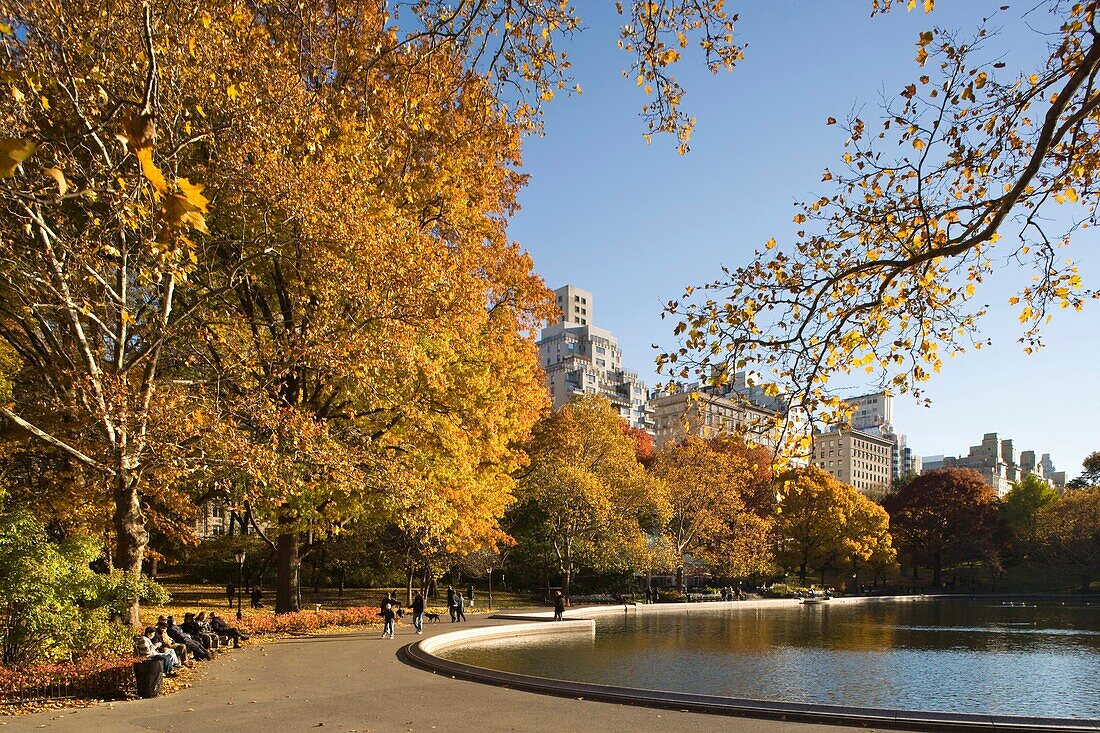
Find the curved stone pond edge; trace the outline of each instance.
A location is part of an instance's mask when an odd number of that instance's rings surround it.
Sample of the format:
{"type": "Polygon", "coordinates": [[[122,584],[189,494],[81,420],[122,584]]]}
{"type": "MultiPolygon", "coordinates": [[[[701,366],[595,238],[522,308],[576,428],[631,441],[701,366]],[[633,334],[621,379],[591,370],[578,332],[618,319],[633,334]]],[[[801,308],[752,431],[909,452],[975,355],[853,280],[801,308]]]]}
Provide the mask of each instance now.
{"type": "MultiPolygon", "coordinates": [[[[495,615],[490,618],[513,620],[518,623],[471,628],[431,637],[410,645],[404,650],[410,662],[427,670],[482,683],[565,697],[712,714],[843,725],[874,726],[905,730],[956,731],[974,731],[1069,732],[1100,731],[1100,720],[884,709],[737,698],[625,687],[538,677],[488,669],[449,660],[438,656],[438,652],[474,641],[544,634],[596,634],[594,617],[625,613],[657,613],[705,611],[732,607],[737,609],[790,606],[794,601],[783,599],[731,602],[711,602],[695,604],[661,604],[623,607],[618,605],[568,609],[562,622],[552,622],[552,612],[495,615]]],[[[933,595],[876,598],[836,598],[829,603],[893,602],[931,600],[933,595]]]]}

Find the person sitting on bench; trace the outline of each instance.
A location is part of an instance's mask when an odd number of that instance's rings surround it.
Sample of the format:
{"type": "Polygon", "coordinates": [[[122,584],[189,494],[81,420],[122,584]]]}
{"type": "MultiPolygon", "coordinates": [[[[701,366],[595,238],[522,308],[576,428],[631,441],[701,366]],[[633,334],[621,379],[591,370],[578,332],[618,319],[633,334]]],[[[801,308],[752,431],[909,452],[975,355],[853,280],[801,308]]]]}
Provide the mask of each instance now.
{"type": "Polygon", "coordinates": [[[239,632],[235,627],[231,627],[220,617],[212,611],[210,615],[210,623],[212,630],[220,636],[225,636],[233,641],[234,648],[239,648],[240,642],[248,640],[248,636],[239,632]]]}
{"type": "Polygon", "coordinates": [[[172,648],[160,650],[152,639],[157,632],[157,627],[147,626],[143,633],[134,637],[134,651],[136,656],[146,658],[156,658],[162,662],[165,675],[170,677],[175,676],[175,671],[180,665],[180,660],[172,648]]]}

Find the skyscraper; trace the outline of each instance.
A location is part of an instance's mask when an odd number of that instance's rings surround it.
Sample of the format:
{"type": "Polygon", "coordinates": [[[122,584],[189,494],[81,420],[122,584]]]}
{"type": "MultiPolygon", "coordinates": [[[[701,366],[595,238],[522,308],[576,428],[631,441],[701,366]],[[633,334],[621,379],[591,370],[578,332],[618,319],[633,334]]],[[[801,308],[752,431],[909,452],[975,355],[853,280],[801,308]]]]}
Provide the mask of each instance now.
{"type": "Polygon", "coordinates": [[[597,394],[606,397],[632,427],[648,430],[652,428],[651,414],[647,402],[647,390],[636,373],[622,368],[622,354],[616,338],[608,331],[594,325],[594,297],[592,293],[569,284],[555,290],[556,302],[562,314],[559,320],[544,327],[537,343],[540,362],[544,369],[555,409],[582,394],[597,394]]]}

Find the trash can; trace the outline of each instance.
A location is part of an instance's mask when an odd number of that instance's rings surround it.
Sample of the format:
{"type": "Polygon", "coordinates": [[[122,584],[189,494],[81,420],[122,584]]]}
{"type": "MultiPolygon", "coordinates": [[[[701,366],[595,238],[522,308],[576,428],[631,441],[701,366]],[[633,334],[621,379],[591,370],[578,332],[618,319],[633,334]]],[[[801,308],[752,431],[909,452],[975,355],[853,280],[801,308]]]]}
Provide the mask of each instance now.
{"type": "Polygon", "coordinates": [[[163,663],[161,659],[153,657],[133,663],[137,692],[140,697],[146,699],[160,696],[163,682],[163,663]]]}

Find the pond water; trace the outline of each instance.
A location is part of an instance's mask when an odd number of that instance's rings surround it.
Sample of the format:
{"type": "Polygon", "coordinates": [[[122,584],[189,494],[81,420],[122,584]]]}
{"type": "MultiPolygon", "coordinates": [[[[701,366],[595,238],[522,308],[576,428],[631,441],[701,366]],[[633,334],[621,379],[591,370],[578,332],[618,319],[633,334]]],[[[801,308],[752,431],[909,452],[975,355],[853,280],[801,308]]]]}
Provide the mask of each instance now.
{"type": "Polygon", "coordinates": [[[565,634],[488,641],[444,652],[447,658],[482,667],[550,678],[733,697],[884,708],[1100,719],[1100,604],[1075,601],[1006,605],[998,601],[926,600],[894,602],[846,603],[742,609],[726,607],[688,613],[634,613],[598,618],[595,637],[565,634]]]}

